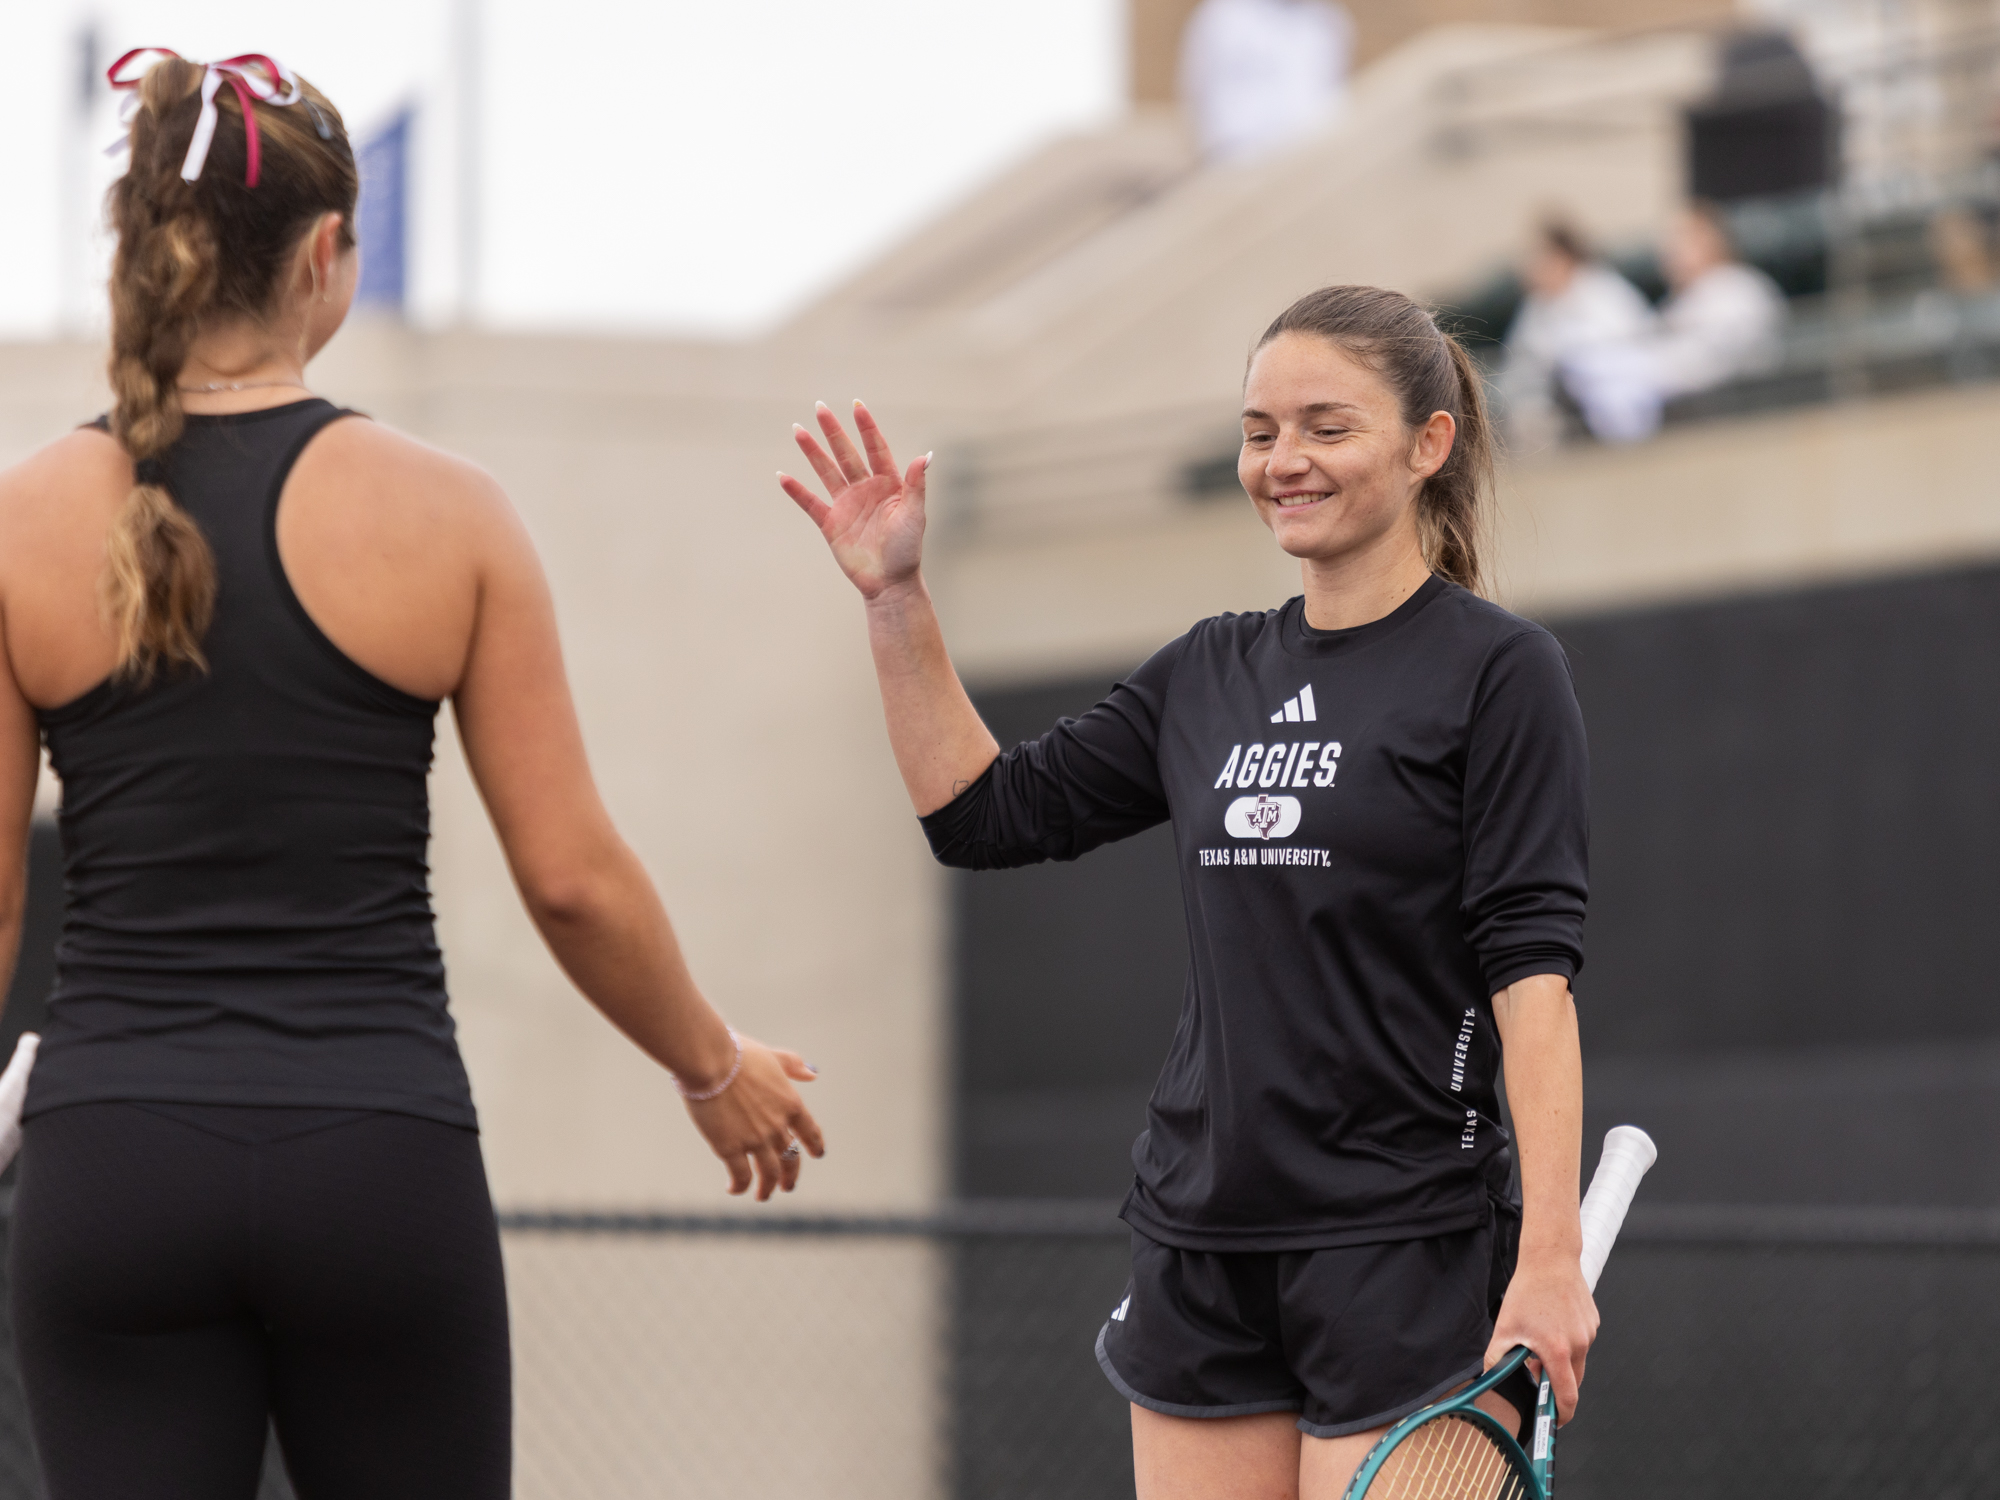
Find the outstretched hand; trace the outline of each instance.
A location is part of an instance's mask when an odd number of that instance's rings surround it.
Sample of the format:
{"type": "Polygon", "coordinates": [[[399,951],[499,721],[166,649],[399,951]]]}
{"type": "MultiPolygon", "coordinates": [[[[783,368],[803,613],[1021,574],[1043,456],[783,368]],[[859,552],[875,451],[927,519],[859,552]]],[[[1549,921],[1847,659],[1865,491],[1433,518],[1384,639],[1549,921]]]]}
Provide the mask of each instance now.
{"type": "Polygon", "coordinates": [[[824,501],[809,485],[780,472],[781,487],[818,526],[840,568],[866,599],[872,600],[886,590],[914,578],[919,570],[925,521],[925,487],[930,456],[926,454],[900,473],[883,433],[863,403],[855,401],[853,417],[862,448],[858,451],[837,417],[824,403],[817,404],[816,417],[827,444],[825,448],[805,427],[794,425],[795,439],[829,496],[824,501]]]}
{"type": "Polygon", "coordinates": [[[824,1155],[823,1135],[792,1082],[811,1082],[817,1071],[797,1053],[770,1048],[748,1037],[738,1037],[743,1062],[735,1080],[716,1098],[686,1104],[694,1123],[731,1174],[730,1194],[745,1193],[755,1179],[757,1201],[767,1201],[776,1190],[793,1191],[802,1165],[801,1149],[816,1158],[824,1155]]]}

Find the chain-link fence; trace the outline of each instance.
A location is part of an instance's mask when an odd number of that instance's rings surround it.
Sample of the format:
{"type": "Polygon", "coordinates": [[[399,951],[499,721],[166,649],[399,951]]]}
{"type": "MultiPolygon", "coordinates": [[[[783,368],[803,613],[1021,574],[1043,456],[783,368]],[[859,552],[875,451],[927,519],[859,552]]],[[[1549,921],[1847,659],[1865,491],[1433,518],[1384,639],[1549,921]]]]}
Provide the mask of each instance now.
{"type": "MultiPolygon", "coordinates": [[[[1104,1205],[987,1204],[918,1218],[707,1219],[678,1216],[508,1215],[504,1221],[516,1359],[517,1495],[526,1500],[783,1495],[789,1500],[1112,1500],[1132,1494],[1126,1410],[1096,1369],[1091,1344],[1125,1283],[1126,1233],[1104,1205]]],[[[2000,1493],[2000,1425],[1993,1422],[1989,1351],[2000,1344],[2000,1215],[1967,1212],[1656,1209],[1637,1211],[1599,1292],[1605,1328],[1591,1360],[1582,1416],[1560,1443],[1562,1500],[1986,1500],[2000,1493]]],[[[0,1500],[39,1496],[17,1375],[0,1329],[0,1500]]],[[[289,1496],[275,1473],[262,1500],[289,1496]]]]}
{"type": "Polygon", "coordinates": [[[1955,1211],[1741,1209],[1638,1209],[1598,1289],[1604,1328],[1590,1359],[1582,1412],[1559,1444],[1562,1500],[1861,1500],[1969,1500],[2000,1495],[2000,1427],[1994,1424],[1989,1352],[2000,1332],[2000,1214],[1955,1211]]]}
{"type": "Polygon", "coordinates": [[[777,1219],[512,1215],[505,1222],[517,1369],[517,1495],[529,1497],[717,1497],[748,1493],[809,1497],[1115,1495],[1131,1491],[1126,1409],[1095,1369],[1091,1341],[1125,1285],[1126,1232],[1104,1205],[998,1204],[919,1218],[777,1219]]]}

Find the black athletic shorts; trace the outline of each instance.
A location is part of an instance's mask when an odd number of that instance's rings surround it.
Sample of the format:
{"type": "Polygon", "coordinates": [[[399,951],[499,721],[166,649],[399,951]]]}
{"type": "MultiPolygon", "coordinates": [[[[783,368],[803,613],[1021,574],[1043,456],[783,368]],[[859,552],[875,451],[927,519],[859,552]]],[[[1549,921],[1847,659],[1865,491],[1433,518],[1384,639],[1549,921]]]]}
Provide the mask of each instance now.
{"type": "MultiPolygon", "coordinates": [[[[1132,1232],[1132,1280],[1098,1337],[1097,1357],[1110,1382],[1132,1403],[1168,1415],[1203,1419],[1296,1410],[1299,1430],[1313,1437],[1339,1437],[1392,1423],[1477,1376],[1513,1262],[1512,1223],[1501,1217],[1482,1227],[1430,1238],[1304,1251],[1215,1253],[1177,1249],[1132,1232]]],[[[1533,1389],[1522,1375],[1500,1389],[1525,1423],[1532,1419],[1533,1389]]]]}

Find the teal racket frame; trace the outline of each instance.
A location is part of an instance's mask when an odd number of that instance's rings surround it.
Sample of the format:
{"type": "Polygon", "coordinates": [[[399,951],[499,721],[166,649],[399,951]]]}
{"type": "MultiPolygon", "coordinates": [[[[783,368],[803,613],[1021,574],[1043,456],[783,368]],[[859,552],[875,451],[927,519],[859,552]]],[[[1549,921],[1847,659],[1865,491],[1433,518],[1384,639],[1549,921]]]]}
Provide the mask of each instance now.
{"type": "Polygon", "coordinates": [[[1442,1400],[1420,1409],[1391,1427],[1362,1463],[1346,1490],[1344,1500],[1365,1500],[1370,1485],[1405,1438],[1436,1418],[1450,1414],[1473,1424],[1490,1436],[1512,1469],[1529,1485],[1527,1500],[1553,1500],[1556,1415],[1551,1387],[1545,1374],[1539,1384],[1532,1430],[1532,1453],[1523,1450],[1515,1434],[1474,1404],[1521,1368],[1532,1352],[1524,1346],[1515,1349],[1476,1381],[1442,1400]]]}

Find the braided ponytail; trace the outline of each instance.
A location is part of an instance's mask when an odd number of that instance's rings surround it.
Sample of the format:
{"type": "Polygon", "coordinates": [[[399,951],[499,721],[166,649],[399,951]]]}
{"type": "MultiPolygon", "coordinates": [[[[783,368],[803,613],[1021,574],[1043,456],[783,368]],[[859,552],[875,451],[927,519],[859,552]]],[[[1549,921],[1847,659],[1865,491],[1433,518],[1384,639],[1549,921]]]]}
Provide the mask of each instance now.
{"type": "Polygon", "coordinates": [[[214,614],[217,586],[215,558],[199,527],[173,497],[162,460],[184,430],[179,378],[198,333],[211,320],[239,317],[260,321],[269,315],[301,237],[325,211],[343,214],[342,248],[349,244],[358,177],[338,114],[317,91],[302,85],[312,111],[257,106],[263,165],[258,186],[244,183],[248,147],[239,100],[223,89],[208,166],[194,183],[180,173],[201,107],[202,67],[171,56],[154,64],[139,83],[139,106],[130,131],[131,166],[109,191],[108,214],[118,242],[111,275],[110,432],[133,459],[136,483],[113,521],[100,586],[100,605],[118,640],[118,676],[146,683],[162,668],[206,670],[202,641],[214,614]]]}
{"type": "Polygon", "coordinates": [[[156,65],[142,83],[140,112],[133,126],[131,170],[111,189],[111,212],[119,237],[112,275],[111,431],[133,460],[137,482],[113,522],[101,584],[101,605],[117,636],[120,674],[147,681],[160,665],[205,668],[200,642],[212,618],[216,588],[215,562],[206,540],[166,487],[159,458],[180,437],[184,420],[177,380],[217,281],[213,229],[195,209],[192,188],[173,172],[160,116],[200,86],[201,70],[175,58],[156,65]]]}

